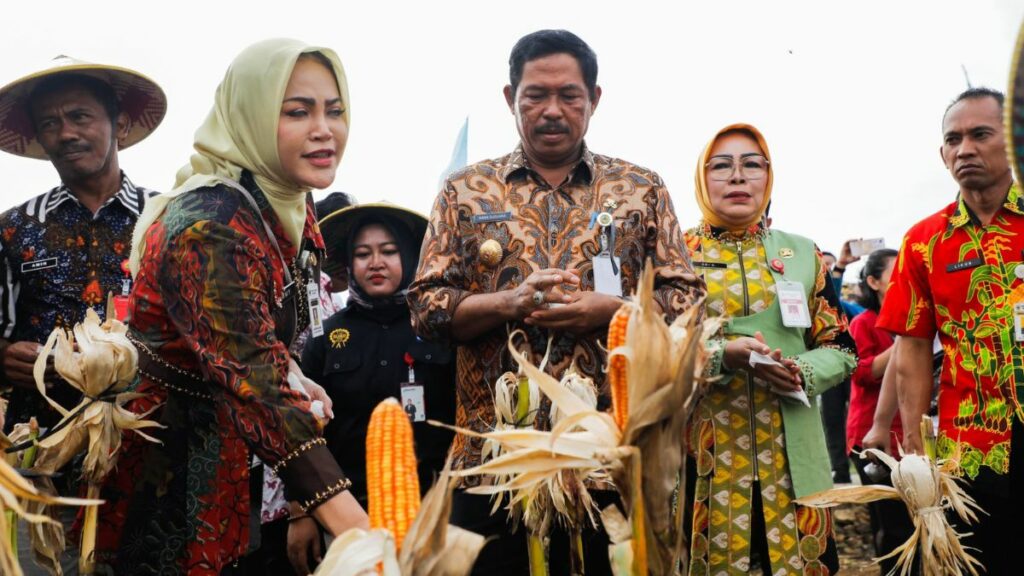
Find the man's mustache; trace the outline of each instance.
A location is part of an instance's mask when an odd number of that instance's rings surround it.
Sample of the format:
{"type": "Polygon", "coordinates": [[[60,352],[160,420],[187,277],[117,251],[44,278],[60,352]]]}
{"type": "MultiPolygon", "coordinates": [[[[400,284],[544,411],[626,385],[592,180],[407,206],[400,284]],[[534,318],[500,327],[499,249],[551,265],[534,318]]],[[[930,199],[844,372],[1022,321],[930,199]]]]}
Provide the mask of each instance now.
{"type": "Polygon", "coordinates": [[[546,123],[535,128],[533,132],[540,134],[550,134],[569,133],[569,128],[567,125],[559,123],[546,123]]]}

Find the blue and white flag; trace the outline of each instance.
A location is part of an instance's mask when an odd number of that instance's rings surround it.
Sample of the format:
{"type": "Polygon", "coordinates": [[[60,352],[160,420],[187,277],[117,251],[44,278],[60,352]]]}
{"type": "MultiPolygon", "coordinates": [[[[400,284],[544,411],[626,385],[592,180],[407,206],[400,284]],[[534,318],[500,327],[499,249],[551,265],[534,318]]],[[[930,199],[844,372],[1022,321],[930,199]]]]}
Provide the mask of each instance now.
{"type": "Polygon", "coordinates": [[[467,165],[468,145],[468,116],[458,134],[454,147],[449,164],[440,176],[438,184],[439,191],[443,186],[445,181],[451,174],[467,165]]]}

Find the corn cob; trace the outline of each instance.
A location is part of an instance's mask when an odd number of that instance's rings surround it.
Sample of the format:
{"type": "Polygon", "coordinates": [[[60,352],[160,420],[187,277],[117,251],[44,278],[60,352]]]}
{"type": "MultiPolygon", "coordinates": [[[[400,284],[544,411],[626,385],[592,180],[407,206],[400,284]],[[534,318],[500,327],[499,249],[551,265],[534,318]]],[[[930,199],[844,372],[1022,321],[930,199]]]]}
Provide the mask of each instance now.
{"type": "MultiPolygon", "coordinates": [[[[613,417],[620,430],[625,430],[628,418],[628,397],[627,358],[623,355],[611,356],[609,361],[608,378],[612,400],[613,417]]],[[[630,317],[630,309],[628,305],[623,305],[614,315],[609,325],[607,344],[609,352],[625,344],[627,328],[630,317]]]]}
{"type": "Polygon", "coordinates": [[[411,423],[397,400],[389,398],[379,403],[372,413],[367,432],[367,461],[366,466],[369,516],[372,529],[382,528],[388,530],[395,538],[396,546],[400,549],[404,537],[417,514],[420,504],[420,495],[411,423]]]}

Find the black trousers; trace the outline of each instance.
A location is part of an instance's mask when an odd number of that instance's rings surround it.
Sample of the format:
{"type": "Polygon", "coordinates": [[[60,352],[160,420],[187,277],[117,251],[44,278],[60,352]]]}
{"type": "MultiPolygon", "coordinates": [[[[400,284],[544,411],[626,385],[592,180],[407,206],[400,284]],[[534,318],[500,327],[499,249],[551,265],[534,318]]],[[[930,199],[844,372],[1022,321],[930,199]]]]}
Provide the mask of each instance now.
{"type": "MultiPolygon", "coordinates": [[[[503,508],[491,517],[492,502],[489,496],[468,494],[458,489],[453,496],[451,523],[489,538],[471,572],[475,576],[530,576],[529,568],[526,532],[524,527],[519,527],[513,534],[503,508]]],[[[598,526],[594,529],[586,529],[583,533],[584,567],[586,576],[611,576],[609,554],[609,540],[598,519],[598,526]]],[[[570,576],[569,535],[556,525],[551,530],[549,549],[549,575],[554,576],[570,576]]],[[[613,503],[619,503],[618,494],[612,491],[591,491],[599,510],[613,503]]]]}
{"type": "Polygon", "coordinates": [[[1015,417],[1013,423],[1010,456],[1010,469],[1008,475],[998,475],[983,467],[976,478],[965,485],[966,492],[972,496],[987,514],[979,514],[979,521],[973,525],[964,524],[953,512],[949,518],[959,533],[972,533],[960,539],[964,546],[973,548],[972,554],[982,562],[988,576],[1024,574],[1020,559],[1020,554],[1024,540],[1024,448],[1024,428],[1015,417]]]}
{"type": "Polygon", "coordinates": [[[827,390],[821,394],[821,413],[829,457],[834,481],[838,483],[850,483],[849,461],[846,449],[846,433],[847,409],[850,393],[850,380],[846,379],[842,383],[827,390]]]}

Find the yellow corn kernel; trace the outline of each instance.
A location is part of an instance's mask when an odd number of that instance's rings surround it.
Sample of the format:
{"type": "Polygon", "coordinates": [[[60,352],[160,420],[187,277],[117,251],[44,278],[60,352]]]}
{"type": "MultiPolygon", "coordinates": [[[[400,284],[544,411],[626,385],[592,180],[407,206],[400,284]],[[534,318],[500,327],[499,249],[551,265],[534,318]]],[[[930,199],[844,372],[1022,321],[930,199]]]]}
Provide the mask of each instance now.
{"type": "MultiPolygon", "coordinates": [[[[628,418],[628,403],[627,358],[621,355],[612,357],[609,362],[608,377],[609,386],[611,393],[613,418],[621,430],[625,430],[628,418]]],[[[630,315],[630,309],[628,305],[622,305],[610,321],[607,342],[607,347],[609,351],[625,344],[627,328],[630,315]]]]}
{"type": "Polygon", "coordinates": [[[366,472],[368,497],[368,511],[371,528],[384,528],[391,532],[399,548],[420,507],[420,494],[413,440],[412,424],[396,399],[388,398],[380,403],[373,411],[369,423],[366,442],[367,452],[366,472]]]}

